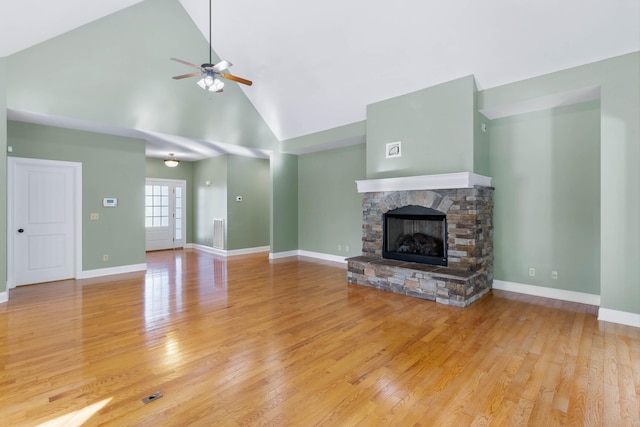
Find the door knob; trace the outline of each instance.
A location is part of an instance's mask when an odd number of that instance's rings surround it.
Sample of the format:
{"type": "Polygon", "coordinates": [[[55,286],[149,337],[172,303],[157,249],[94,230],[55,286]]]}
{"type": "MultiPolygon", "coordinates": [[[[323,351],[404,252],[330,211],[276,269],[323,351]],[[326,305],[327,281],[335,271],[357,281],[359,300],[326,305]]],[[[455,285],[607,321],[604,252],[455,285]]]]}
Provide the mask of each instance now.
{"type": "Polygon", "coordinates": [[[18,233],[23,233],[24,231],[24,229],[20,228],[19,230],[18,228],[18,233]]]}

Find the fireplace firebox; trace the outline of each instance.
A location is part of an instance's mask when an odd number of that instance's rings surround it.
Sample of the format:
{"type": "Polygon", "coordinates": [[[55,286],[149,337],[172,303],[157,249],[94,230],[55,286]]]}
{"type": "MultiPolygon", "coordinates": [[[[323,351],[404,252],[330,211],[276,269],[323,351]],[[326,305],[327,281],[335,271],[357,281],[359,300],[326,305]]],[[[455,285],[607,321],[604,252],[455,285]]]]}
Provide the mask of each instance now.
{"type": "Polygon", "coordinates": [[[447,225],[446,214],[431,208],[412,205],[388,211],[383,216],[383,243],[382,254],[383,258],[434,265],[447,266],[447,225]]]}

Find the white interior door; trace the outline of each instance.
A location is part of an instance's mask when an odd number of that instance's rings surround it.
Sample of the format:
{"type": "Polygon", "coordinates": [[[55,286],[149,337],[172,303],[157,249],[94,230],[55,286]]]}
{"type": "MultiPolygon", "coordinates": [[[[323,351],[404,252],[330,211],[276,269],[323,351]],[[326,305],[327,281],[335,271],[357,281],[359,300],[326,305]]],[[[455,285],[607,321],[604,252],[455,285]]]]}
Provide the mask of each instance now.
{"type": "Polygon", "coordinates": [[[31,159],[10,158],[11,196],[9,231],[9,247],[13,248],[9,262],[13,275],[13,285],[20,285],[38,283],[73,278],[75,273],[76,235],[76,181],[79,164],[31,159]]]}
{"type": "Polygon", "coordinates": [[[184,247],[186,240],[186,219],[185,210],[186,182],[181,180],[147,179],[145,189],[145,211],[146,245],[146,251],[184,247]]]}

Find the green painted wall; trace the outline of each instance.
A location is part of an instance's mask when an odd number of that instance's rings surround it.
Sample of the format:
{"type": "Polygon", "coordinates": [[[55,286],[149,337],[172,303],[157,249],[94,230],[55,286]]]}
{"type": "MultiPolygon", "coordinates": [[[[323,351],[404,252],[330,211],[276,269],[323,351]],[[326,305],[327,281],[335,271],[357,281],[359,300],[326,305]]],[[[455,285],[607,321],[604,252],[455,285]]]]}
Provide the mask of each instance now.
{"type": "Polygon", "coordinates": [[[490,128],[491,145],[490,149],[492,182],[496,190],[494,196],[494,276],[499,280],[556,288],[599,295],[600,291],[600,106],[598,101],[573,106],[515,116],[492,121],[490,128]],[[536,268],[536,277],[528,277],[529,267],[536,268]],[[558,280],[551,280],[551,270],[558,271],[558,280]]]}
{"type": "Polygon", "coordinates": [[[376,103],[367,106],[367,140],[366,157],[367,179],[472,171],[474,170],[474,121],[475,83],[473,75],[376,103]],[[386,143],[402,141],[402,157],[386,159],[386,143]]]}
{"type": "Polygon", "coordinates": [[[366,171],[365,161],[366,153],[366,146],[361,144],[353,146],[303,155],[298,158],[298,178],[299,246],[301,250],[348,257],[362,254],[362,195],[357,192],[355,181],[365,179],[366,171]]]}
{"type": "Polygon", "coordinates": [[[491,176],[490,153],[489,120],[475,109],[474,118],[474,161],[473,172],[486,176],[491,176]]]}
{"type": "MultiPolygon", "coordinates": [[[[195,83],[195,79],[176,81],[170,77],[189,72],[189,68],[168,59],[174,56],[198,64],[209,59],[209,44],[177,0],[148,0],[12,55],[7,61],[7,106],[14,109],[123,127],[146,130],[217,142],[274,150],[278,150],[279,142],[237,83],[227,82],[223,93],[211,94],[202,91],[195,83]],[[47,63],[47,73],[41,73],[43,63],[47,63]]],[[[186,237],[195,243],[211,246],[212,217],[226,217],[226,174],[221,176],[215,165],[226,160],[212,160],[193,165],[192,201],[203,200],[191,209],[193,217],[186,237]],[[209,188],[196,178],[209,176],[215,183],[209,188]]],[[[289,200],[293,167],[272,174],[273,183],[278,189],[274,194],[283,195],[274,212],[284,218],[272,217],[278,228],[276,240],[286,247],[297,240],[297,223],[289,220],[296,215],[296,196],[289,200]]],[[[220,58],[213,52],[214,61],[220,58]]],[[[295,160],[287,159],[287,165],[295,160]]]]}
{"type": "Polygon", "coordinates": [[[192,69],[168,59],[173,56],[198,64],[208,61],[209,53],[208,43],[177,0],[154,0],[142,2],[10,56],[8,63],[8,106],[15,109],[104,123],[129,128],[148,130],[232,144],[271,149],[277,148],[278,141],[236,82],[227,82],[223,93],[213,94],[205,92],[196,85],[196,79],[172,80],[171,76],[188,73],[192,69]],[[46,73],[42,73],[42,64],[46,64],[46,73]]]}
{"type": "Polygon", "coordinates": [[[601,240],[602,244],[601,261],[601,307],[640,314],[640,136],[640,52],[611,61],[607,66],[609,74],[602,84],[601,151],[601,240]]]}
{"type": "Polygon", "coordinates": [[[186,233],[186,243],[193,243],[194,213],[194,198],[193,187],[194,189],[193,172],[194,168],[192,162],[181,161],[179,165],[174,168],[170,168],[164,165],[163,159],[150,158],[146,158],[146,170],[145,174],[146,178],[154,178],[165,179],[182,180],[186,181],[186,224],[187,228],[186,233]]]}
{"type": "Polygon", "coordinates": [[[213,219],[221,218],[225,220],[225,227],[227,223],[227,156],[220,156],[214,158],[198,161],[193,163],[194,189],[194,243],[207,246],[212,248],[213,242],[213,219]],[[209,185],[205,184],[209,180],[209,185]]]}
{"type": "MultiPolygon", "coordinates": [[[[479,92],[478,97],[478,107],[482,109],[514,104],[531,99],[579,89],[598,86],[601,94],[600,113],[600,284],[601,307],[631,313],[640,313],[640,220],[640,130],[640,51],[617,57],[479,92]]],[[[496,186],[496,198],[501,189],[496,186]]],[[[520,250],[519,246],[510,249],[514,251],[520,250]]],[[[495,169],[492,158],[491,168],[495,169]]],[[[518,223],[519,217],[512,220],[518,223]]]]}
{"type": "Polygon", "coordinates": [[[236,156],[228,156],[227,171],[227,250],[233,250],[269,246],[270,211],[269,206],[270,184],[269,160],[236,156]],[[236,196],[242,196],[242,202],[236,202],[236,196]]]}
{"type": "Polygon", "coordinates": [[[271,203],[270,207],[272,224],[270,238],[271,250],[274,254],[291,251],[298,249],[298,156],[274,152],[271,156],[270,168],[272,186],[271,203]]]}
{"type": "Polygon", "coordinates": [[[213,243],[213,218],[225,218],[225,250],[233,250],[269,246],[270,210],[269,205],[270,187],[269,160],[230,155],[225,155],[193,163],[194,211],[194,243],[212,247],[213,243]],[[243,202],[237,203],[234,198],[238,195],[243,196],[243,202]]]}
{"type": "Polygon", "coordinates": [[[144,174],[145,152],[144,141],[133,139],[17,122],[9,121],[7,142],[13,147],[12,156],[53,160],[80,162],[83,166],[82,179],[82,210],[83,214],[82,241],[83,270],[89,270],[145,263],[144,192],[144,174]],[[105,197],[118,197],[118,208],[104,208],[101,201],[105,197]],[[90,213],[100,213],[99,221],[90,221],[90,213]],[[103,254],[109,254],[109,262],[103,262],[103,254]]]}
{"type": "Polygon", "coordinates": [[[280,151],[286,153],[298,154],[307,153],[350,145],[357,145],[365,142],[366,134],[366,121],[361,121],[306,135],[281,141],[280,146],[280,151]]]}
{"type": "MultiPolygon", "coordinates": [[[[173,56],[196,62],[209,55],[207,43],[177,0],[149,0],[25,50],[0,61],[0,96],[6,90],[7,107],[39,113],[274,150],[271,163],[271,250],[275,253],[298,249],[298,222],[309,213],[298,214],[298,158],[276,152],[279,142],[237,85],[229,83],[222,94],[211,95],[204,93],[191,81],[173,81],[169,77],[187,72],[181,65],[167,59],[173,56]],[[43,63],[47,64],[47,73],[41,73],[43,63]],[[6,77],[2,76],[3,64],[6,68],[6,77]]],[[[465,171],[501,170],[490,140],[489,157],[479,138],[474,101],[479,109],[496,107],[591,86],[600,86],[600,290],[602,307],[640,314],[640,179],[640,52],[626,55],[479,92],[474,96],[474,82],[471,76],[367,106],[366,178],[377,178],[465,171]],[[389,160],[384,157],[384,144],[398,140],[403,141],[403,157],[389,160]],[[436,148],[439,156],[431,155],[436,148]]],[[[227,194],[222,187],[211,188],[204,185],[204,176],[220,179],[226,189],[227,173],[219,177],[215,164],[224,160],[211,159],[194,164],[194,200],[202,200],[194,209],[194,242],[211,245],[210,221],[213,217],[226,215],[227,194]],[[226,204],[221,214],[216,214],[221,204],[226,204]]],[[[82,133],[84,139],[110,141],[106,147],[91,147],[93,155],[117,147],[125,139],[82,133]]],[[[316,146],[316,140],[304,138],[281,144],[285,150],[316,146]]],[[[353,123],[353,128],[339,131],[332,139],[338,139],[361,126],[353,123]]],[[[121,155],[124,163],[138,161],[138,151],[131,154],[133,160],[121,155]]],[[[0,241],[6,241],[6,227],[0,227],[0,241]]],[[[145,178],[141,159],[136,173],[145,178]]],[[[0,267],[0,277],[7,275],[4,260],[0,267]]],[[[0,195],[0,204],[6,203],[6,188],[0,195]]],[[[61,130],[44,132],[48,138],[61,130]]],[[[135,254],[125,264],[138,262],[135,254]]],[[[519,225],[521,216],[508,220],[519,225]]],[[[501,190],[496,186],[496,198],[501,190]]],[[[518,251],[519,246],[508,249],[518,251]]]]}
{"type": "MultiPolygon", "coordinates": [[[[6,108],[6,58],[0,57],[0,212],[7,212],[7,163],[6,158],[7,154],[7,131],[6,108]]],[[[7,220],[6,215],[0,215],[0,293],[7,291],[7,254],[6,250],[7,246],[7,220]]]]}

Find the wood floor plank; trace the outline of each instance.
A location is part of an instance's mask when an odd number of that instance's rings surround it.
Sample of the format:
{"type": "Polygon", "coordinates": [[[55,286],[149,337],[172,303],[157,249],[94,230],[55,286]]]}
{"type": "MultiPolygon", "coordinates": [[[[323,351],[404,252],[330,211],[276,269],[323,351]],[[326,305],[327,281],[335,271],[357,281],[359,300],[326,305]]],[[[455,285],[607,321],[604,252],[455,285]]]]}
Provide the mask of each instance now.
{"type": "Polygon", "coordinates": [[[604,413],[604,386],[605,370],[610,371],[612,370],[605,366],[604,345],[604,331],[600,330],[599,328],[593,330],[593,347],[590,355],[588,385],[587,384],[588,391],[585,404],[585,424],[592,425],[602,425],[604,413]]]}
{"type": "Polygon", "coordinates": [[[348,284],[344,266],[298,258],[269,261],[264,253],[225,258],[191,249],[148,253],[147,272],[33,285],[11,290],[9,302],[0,305],[0,426],[64,425],[115,426],[201,425],[206,426],[326,426],[541,425],[640,426],[640,332],[635,328],[598,321],[595,307],[494,290],[467,308],[451,307],[415,298],[348,284]],[[146,405],[140,399],[159,390],[164,396],[146,405]]]}

